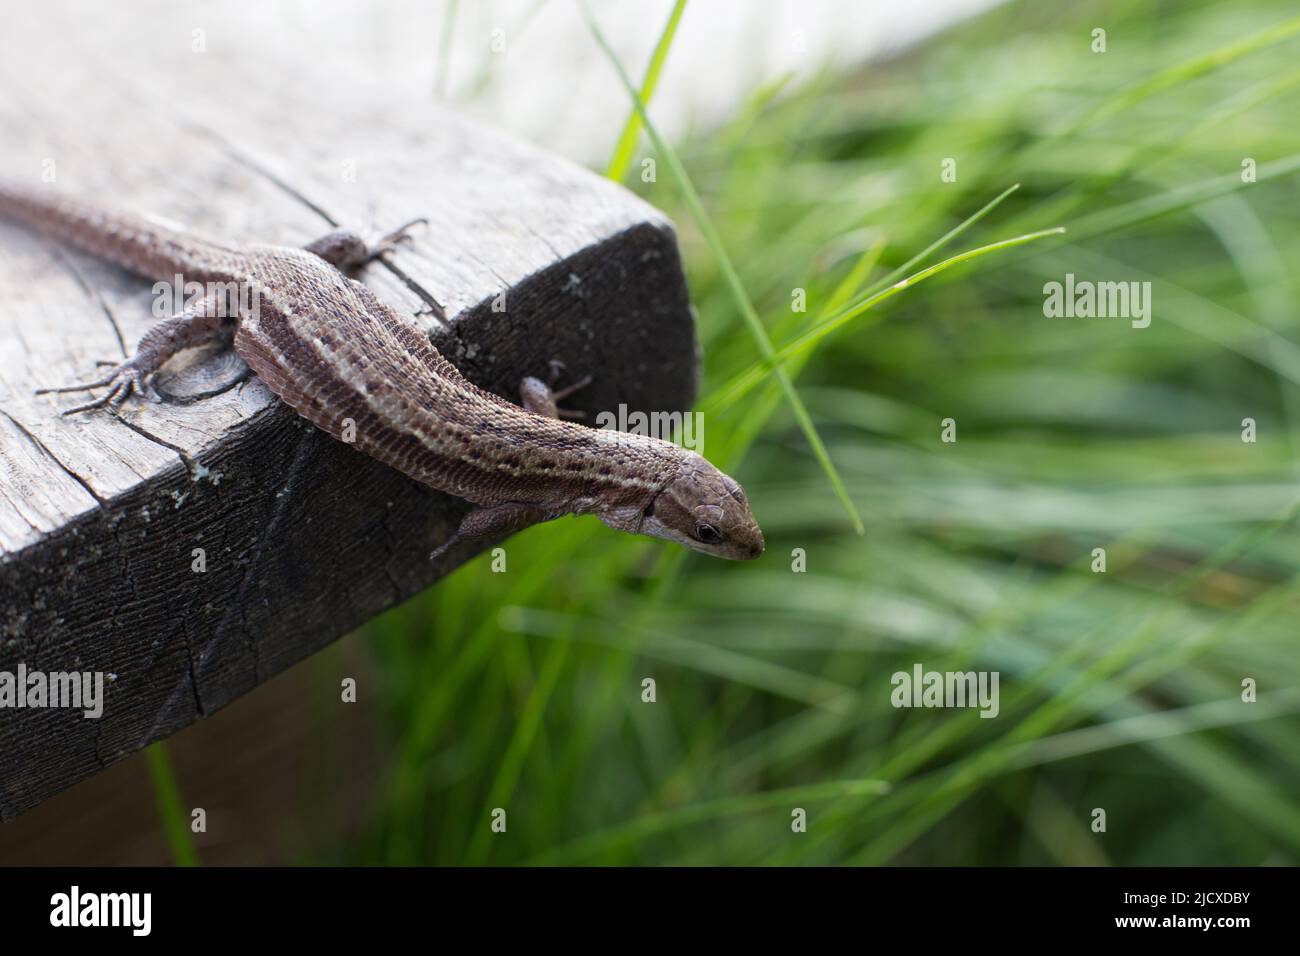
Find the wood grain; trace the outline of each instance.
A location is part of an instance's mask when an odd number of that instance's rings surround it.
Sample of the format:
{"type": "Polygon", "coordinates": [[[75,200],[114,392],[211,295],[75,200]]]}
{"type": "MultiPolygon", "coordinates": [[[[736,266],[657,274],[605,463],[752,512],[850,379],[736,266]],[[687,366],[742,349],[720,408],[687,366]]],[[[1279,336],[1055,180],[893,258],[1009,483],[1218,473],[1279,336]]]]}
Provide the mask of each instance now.
{"type": "MultiPolygon", "coordinates": [[[[0,223],[0,669],[103,671],[113,675],[100,721],[59,709],[0,709],[0,818],[9,819],[43,798],[216,710],[374,615],[431,584],[430,548],[449,534],[465,507],[372,461],[303,423],[227,353],[191,360],[163,384],[175,401],[68,419],[58,417],[60,402],[32,390],[87,376],[95,360],[121,358],[153,320],[150,284],[7,223],[0,223]],[[192,571],[194,548],[206,552],[207,572],[192,571]]],[[[669,222],[630,194],[578,167],[420,101],[397,101],[366,78],[362,63],[313,62],[309,35],[248,34],[214,6],[185,3],[132,4],[130,15],[86,3],[16,12],[0,45],[2,175],[33,180],[52,170],[63,188],[135,211],[162,216],[218,238],[302,245],[338,224],[375,234],[421,214],[432,223],[386,265],[374,264],[362,276],[377,294],[411,317],[473,382],[513,399],[521,376],[541,373],[553,357],[597,381],[571,402],[586,409],[686,409],[695,389],[695,340],[676,242],[669,222]],[[204,50],[196,53],[194,29],[203,29],[204,50]]]]}

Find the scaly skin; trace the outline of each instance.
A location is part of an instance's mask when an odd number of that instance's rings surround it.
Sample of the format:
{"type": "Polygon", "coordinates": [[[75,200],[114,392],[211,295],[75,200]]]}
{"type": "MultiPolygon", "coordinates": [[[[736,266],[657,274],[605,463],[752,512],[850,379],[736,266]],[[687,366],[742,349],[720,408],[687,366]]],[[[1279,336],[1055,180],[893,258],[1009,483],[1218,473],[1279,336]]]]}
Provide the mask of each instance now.
{"type": "Polygon", "coordinates": [[[149,279],[241,284],[254,306],[223,317],[209,303],[159,324],[143,337],[134,356],[100,381],[51,391],[106,387],[104,398],[68,411],[120,405],[134,392],[150,393],[150,378],[175,352],[215,337],[233,337],[234,348],[271,390],[319,428],[342,440],[347,432],[356,448],[434,488],[478,504],[436,556],[461,539],[499,534],[568,514],[594,514],[611,528],[673,540],[704,553],[731,559],[753,559],[763,551],[763,537],[739,485],[696,453],[662,440],[560,421],[547,388],[535,379],[524,380],[524,409],[471,384],[416,330],[363,285],[340,271],[357,267],[403,238],[400,230],[371,250],[353,234],[336,231],[302,249],[256,244],[233,246],[212,242],[141,219],[0,183],[0,212],[149,279]]]}

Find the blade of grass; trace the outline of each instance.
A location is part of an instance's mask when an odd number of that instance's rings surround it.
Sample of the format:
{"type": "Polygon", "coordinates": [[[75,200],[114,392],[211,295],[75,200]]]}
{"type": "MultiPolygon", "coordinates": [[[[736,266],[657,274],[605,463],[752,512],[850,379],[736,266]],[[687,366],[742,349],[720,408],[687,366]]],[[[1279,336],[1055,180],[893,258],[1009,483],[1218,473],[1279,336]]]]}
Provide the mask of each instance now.
{"type": "MultiPolygon", "coordinates": [[[[732,262],[689,177],[676,154],[661,137],[648,116],[639,95],[595,21],[587,4],[583,1],[581,8],[594,37],[618,75],[656,149],[671,171],[697,225],[718,261],[718,265],[765,362],[772,364],[774,349],[732,262]]],[[[818,432],[784,368],[777,366],[772,371],[780,385],[795,417],[840,502],[849,516],[857,535],[865,534],[865,526],[818,432]]]]}
{"type": "Polygon", "coordinates": [[[437,72],[437,78],[435,82],[435,94],[440,101],[446,99],[451,53],[451,42],[454,31],[458,10],[458,0],[448,0],[444,13],[440,39],[437,72]]]}
{"type": "Polygon", "coordinates": [[[481,822],[466,854],[467,860],[472,866],[481,863],[487,856],[491,831],[486,824],[494,808],[504,806],[513,792],[529,749],[541,726],[543,715],[571,646],[567,641],[552,643],[535,685],[514,732],[490,789],[481,822]]]}
{"type": "Polygon", "coordinates": [[[909,270],[949,244],[985,217],[1020,187],[1020,183],[1014,183],[980,209],[934,242],[910,258],[869,288],[863,298],[867,297],[906,276],[909,270]]]}
{"type": "Polygon", "coordinates": [[[1120,230],[1232,193],[1238,190],[1293,173],[1300,169],[1300,154],[1295,154],[1257,167],[1254,183],[1243,182],[1239,172],[1230,173],[1166,191],[1086,216],[1073,222],[1070,226],[1072,241],[1076,244],[1103,234],[1120,230]]]}
{"type": "Polygon", "coordinates": [[[1141,170],[1149,170],[1180,156],[1180,148],[1220,128],[1231,119],[1254,108],[1300,84],[1300,69],[1251,87],[1232,96],[1171,138],[1161,138],[1139,143],[1121,165],[1104,176],[1085,182],[1076,182],[1053,197],[1043,200],[1020,219],[1012,219],[1013,223],[1018,226],[1031,215],[1061,220],[1073,215],[1077,210],[1097,203],[1118,184],[1141,170]]]}
{"type": "MultiPolygon", "coordinates": [[[[656,45],[644,75],[640,92],[641,101],[648,105],[653,98],[665,62],[686,5],[687,0],[676,0],[667,22],[656,45]]],[[[629,114],[605,173],[610,180],[621,181],[631,161],[641,127],[640,115],[633,109],[629,114]]]]}
{"type": "Polygon", "coordinates": [[[584,858],[657,832],[691,825],[712,819],[776,808],[784,809],[794,804],[846,797],[860,799],[880,796],[890,791],[890,782],[876,779],[854,779],[829,781],[712,800],[645,815],[557,847],[529,862],[535,865],[552,865],[584,858]]]}
{"type": "MultiPolygon", "coordinates": [[[[726,440],[717,460],[726,468],[734,470],[751,447],[780,404],[781,398],[779,388],[769,388],[759,395],[748,407],[742,420],[738,422],[726,440]]],[[[818,318],[832,314],[853,298],[875,268],[887,245],[887,238],[882,235],[864,251],[848,273],[833,290],[824,307],[818,314],[818,318]]],[[[796,361],[789,364],[789,374],[795,378],[802,372],[803,362],[796,361]]]]}
{"type": "Polygon", "coordinates": [[[145,749],[145,756],[168,846],[174,863],[179,866],[196,867],[199,862],[187,823],[185,812],[165,744],[159,741],[145,749]]]}
{"type": "Polygon", "coordinates": [[[1300,33],[1300,16],[1283,22],[1260,32],[1164,70],[1126,90],[1121,94],[1106,101],[1085,115],[1068,129],[1067,135],[1076,133],[1093,124],[1109,118],[1158,93],[1177,86],[1227,65],[1245,56],[1300,33]]]}
{"type": "Polygon", "coordinates": [[[1021,744],[1014,750],[1009,763],[1009,769],[1021,769],[1049,762],[1066,760],[1112,748],[1253,721],[1270,719],[1300,711],[1300,688],[1285,688],[1275,692],[1258,706],[1242,707],[1237,699],[1228,698],[1173,709],[1148,711],[1086,727],[1060,732],[1021,744]]]}
{"type": "Polygon", "coordinates": [[[857,290],[862,287],[866,280],[879,261],[887,245],[887,238],[883,234],[865,250],[856,261],[850,271],[835,288],[822,311],[822,315],[832,314],[850,302],[857,290]]]}
{"type": "Polygon", "coordinates": [[[766,365],[756,364],[738,375],[712,395],[701,406],[705,414],[722,410],[737,401],[765,379],[769,373],[780,374],[786,361],[816,344],[823,338],[882,302],[946,269],[990,253],[1027,244],[1036,240],[1065,233],[1064,227],[1056,227],[988,244],[962,253],[928,267],[844,309],[814,326],[774,352],[766,365]]]}
{"type": "MultiPolygon", "coordinates": [[[[867,289],[849,308],[868,298],[874,293],[905,275],[907,270],[949,244],[1003,202],[1007,197],[1020,188],[1020,184],[1016,183],[1009,187],[979,210],[968,218],[867,289]]],[[[753,373],[751,369],[735,377],[709,395],[701,403],[701,412],[720,411],[741,397],[761,379],[756,379],[742,391],[734,395],[729,392],[738,387],[739,380],[753,373]]],[[[825,321],[836,314],[846,304],[847,296],[840,298],[845,289],[843,285],[837,289],[821,315],[821,320],[825,321]]],[[[850,288],[847,295],[853,295],[850,288]]]]}

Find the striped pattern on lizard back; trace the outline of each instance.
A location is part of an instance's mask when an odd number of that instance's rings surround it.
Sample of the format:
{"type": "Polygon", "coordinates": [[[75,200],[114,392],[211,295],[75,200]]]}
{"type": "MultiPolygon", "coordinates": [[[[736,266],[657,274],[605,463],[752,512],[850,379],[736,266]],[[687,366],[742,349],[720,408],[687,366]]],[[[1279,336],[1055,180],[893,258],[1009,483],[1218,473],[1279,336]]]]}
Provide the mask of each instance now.
{"type": "MultiPolygon", "coordinates": [[[[140,338],[134,354],[97,380],[38,390],[37,394],[105,390],[99,398],[62,412],[66,415],[106,408],[114,412],[133,394],[151,395],[153,375],[179,350],[234,334],[234,346],[271,390],[318,427],[421,482],[480,505],[430,557],[438,557],[459,540],[512,531],[568,513],[595,513],[609,528],[671,540],[699,552],[733,560],[750,560],[763,554],[764,538],[740,485],[697,454],[656,439],[591,428],[532,413],[467,382],[413,326],[338,269],[358,266],[394,247],[407,226],[381,238],[373,248],[353,234],[338,229],[302,249],[212,242],[159,222],[107,211],[48,191],[33,191],[0,182],[0,216],[9,216],[147,277],[242,286],[210,294],[183,314],[156,323],[140,338]],[[222,309],[236,290],[242,315],[237,323],[222,309]]],[[[527,404],[555,414],[549,391],[530,380],[527,404]]]]}
{"type": "Polygon", "coordinates": [[[348,418],[354,420],[356,448],[430,486],[484,506],[516,501],[558,511],[583,510],[582,503],[597,496],[606,504],[647,504],[679,472],[685,452],[673,444],[652,438],[599,429],[535,415],[469,383],[424,336],[362,284],[351,279],[307,251],[277,246],[250,246],[243,281],[258,292],[257,308],[241,318],[234,347],[269,388],[314,424],[341,440],[348,418]]]}

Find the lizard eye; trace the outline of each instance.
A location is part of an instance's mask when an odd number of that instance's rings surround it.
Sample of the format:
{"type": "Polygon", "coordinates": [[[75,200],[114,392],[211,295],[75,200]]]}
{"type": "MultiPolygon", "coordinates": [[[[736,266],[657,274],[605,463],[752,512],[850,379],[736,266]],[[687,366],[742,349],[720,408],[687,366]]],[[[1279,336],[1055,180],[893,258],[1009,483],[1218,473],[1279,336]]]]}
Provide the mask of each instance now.
{"type": "Polygon", "coordinates": [[[717,543],[722,540],[722,536],[719,530],[712,525],[703,523],[696,526],[696,538],[704,543],[717,543]]]}

